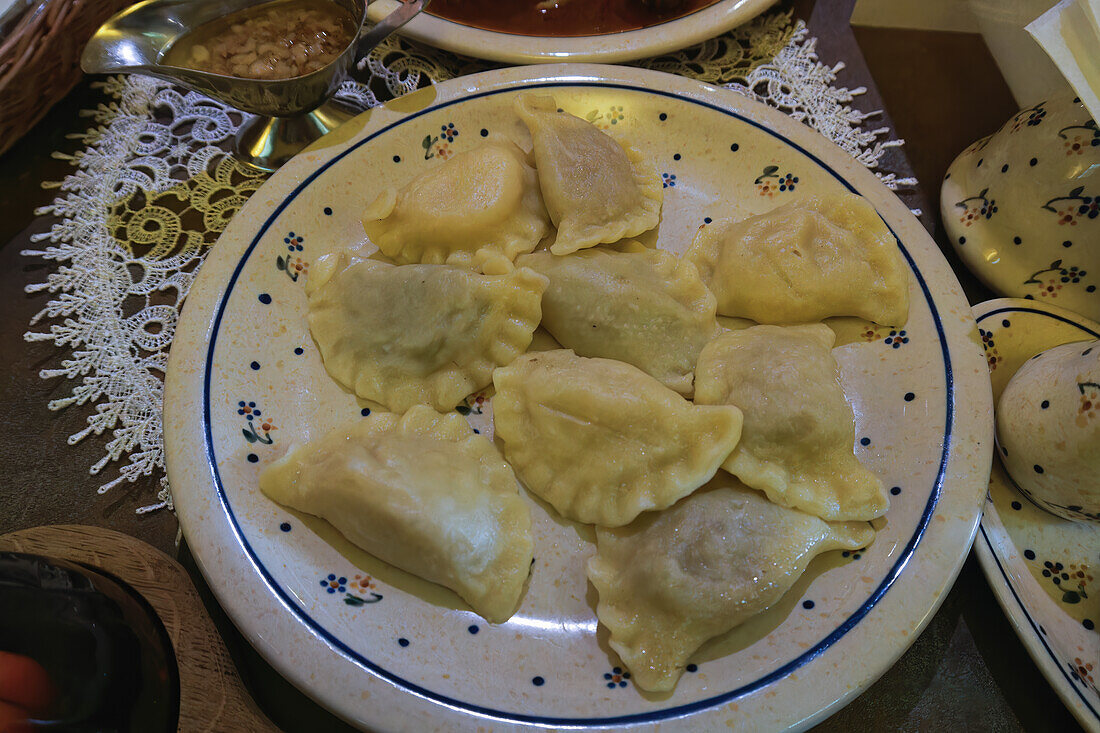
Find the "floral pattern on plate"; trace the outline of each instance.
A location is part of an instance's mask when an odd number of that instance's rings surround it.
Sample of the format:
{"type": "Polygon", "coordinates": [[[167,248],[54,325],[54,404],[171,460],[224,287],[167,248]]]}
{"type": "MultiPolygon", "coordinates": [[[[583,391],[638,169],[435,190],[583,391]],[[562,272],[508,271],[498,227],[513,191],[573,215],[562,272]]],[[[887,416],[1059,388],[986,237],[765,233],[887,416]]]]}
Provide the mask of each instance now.
{"type": "MultiPolygon", "coordinates": [[[[1100,644],[1100,588],[1096,587],[1095,570],[1100,564],[1100,527],[1062,519],[1039,508],[1020,491],[997,460],[992,473],[980,534],[974,544],[984,573],[1021,640],[1054,689],[1086,729],[1100,730],[1100,695],[1089,681],[1100,644]]],[[[1057,306],[1021,299],[1001,299],[979,304],[973,308],[988,350],[995,344],[998,351],[996,368],[990,366],[995,400],[1019,367],[1031,357],[1059,344],[1098,338],[1100,326],[1057,306]]]]}
{"type": "MultiPolygon", "coordinates": [[[[426,89],[362,117],[356,131],[315,146],[273,176],[215,249],[192,291],[176,340],[177,366],[170,370],[166,420],[173,488],[184,528],[214,587],[233,581],[245,592],[225,595],[226,608],[249,638],[266,640],[275,659],[295,660],[279,670],[346,716],[386,730],[425,720],[447,729],[473,730],[489,716],[515,727],[604,727],[685,719],[702,728],[726,724],[784,728],[861,691],[910,644],[953,578],[974,535],[988,466],[991,420],[984,361],[960,288],[936,246],[904,206],[864,168],[783,115],[681,79],[630,68],[507,69],[426,89]],[[705,217],[743,217],[803,196],[854,189],[866,195],[896,233],[910,274],[909,322],[877,331],[871,343],[855,338],[834,350],[856,418],[855,451],[891,488],[891,510],[877,540],[863,551],[815,564],[793,592],[765,616],[714,642],[698,674],[685,675],[672,695],[657,700],[603,677],[621,663],[601,640],[583,568],[592,550],[590,529],[562,521],[529,496],[537,560],[517,614],[502,626],[482,623],[453,593],[386,565],[351,545],[327,523],[296,513],[293,533],[276,529],[287,513],[255,489],[258,472],[289,448],[370,410],[328,378],[308,332],[305,293],[270,263],[287,249],[287,232],[302,233],[313,257],[334,243],[364,244],[358,214],[383,185],[399,185],[440,162],[439,145],[475,145],[484,130],[505,135],[520,128],[512,110],[513,94],[524,88],[553,93],[565,111],[582,116],[590,110],[628,109],[614,130],[677,177],[666,198],[657,244],[679,254],[705,217]],[[238,410],[242,395],[279,419],[278,440],[269,450],[246,454],[238,410]],[[358,572],[376,582],[386,600],[359,614],[334,601],[358,572]],[[761,200],[755,180],[772,165],[777,169],[761,182],[775,187],[775,200],[761,200]],[[320,586],[330,573],[347,581],[330,594],[320,586]],[[577,73],[615,77],[607,81],[577,81],[577,73]],[[325,242],[316,226],[324,210],[325,242]],[[192,456],[213,456],[208,466],[192,456]]],[[[463,401],[471,427],[492,438],[492,395],[480,394],[463,401]]]]}

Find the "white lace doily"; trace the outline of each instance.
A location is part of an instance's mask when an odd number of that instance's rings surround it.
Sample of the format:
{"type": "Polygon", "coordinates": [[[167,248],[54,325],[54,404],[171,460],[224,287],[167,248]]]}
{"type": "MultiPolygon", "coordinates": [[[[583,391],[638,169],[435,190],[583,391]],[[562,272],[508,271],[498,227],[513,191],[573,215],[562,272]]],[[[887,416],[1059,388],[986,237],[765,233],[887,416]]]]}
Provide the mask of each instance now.
{"type": "MultiPolygon", "coordinates": [[[[90,468],[91,473],[115,472],[99,489],[100,493],[143,476],[160,476],[158,500],[137,509],[138,513],[173,506],[164,468],[161,412],[168,351],[184,298],[207,251],[232,215],[264,179],[224,155],[243,116],[220,103],[146,76],[108,78],[101,86],[108,100],[89,113],[94,125],[82,137],[83,151],[68,157],[77,170],[56,186],[60,195],[37,213],[54,215],[58,220],[49,233],[34,238],[49,243],[41,249],[22,252],[57,264],[45,282],[27,287],[28,292],[50,291],[52,300],[32,321],[27,341],[50,341],[72,352],[58,367],[41,371],[42,379],[67,379],[74,383],[70,396],[50,402],[53,411],[78,405],[90,410],[86,428],[68,438],[72,445],[91,435],[109,434],[105,456],[90,468]]],[[[867,129],[862,125],[868,117],[848,105],[863,90],[833,86],[842,64],[830,67],[820,64],[803,22],[792,22],[790,12],[768,15],[730,33],[683,51],[635,64],[728,87],[780,109],[824,134],[869,168],[875,169],[885,150],[902,142],[886,139],[888,128],[867,129]]],[[[337,95],[367,106],[431,83],[491,67],[392,36],[370,55],[370,84],[345,83],[337,95]]],[[[875,171],[890,188],[916,183],[887,172],[875,171]]]]}

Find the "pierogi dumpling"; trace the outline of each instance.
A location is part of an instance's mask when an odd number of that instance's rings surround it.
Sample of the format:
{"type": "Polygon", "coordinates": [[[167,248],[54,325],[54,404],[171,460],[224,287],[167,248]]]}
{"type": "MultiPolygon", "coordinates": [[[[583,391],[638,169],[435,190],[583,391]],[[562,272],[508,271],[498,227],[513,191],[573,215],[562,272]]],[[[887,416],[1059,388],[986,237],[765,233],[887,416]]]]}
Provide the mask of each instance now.
{"type": "Polygon", "coordinates": [[[335,380],[362,397],[400,412],[416,404],[428,404],[440,411],[452,410],[464,397],[492,382],[492,369],[506,364],[525,351],[541,318],[540,301],[548,279],[523,267],[504,274],[490,276],[447,265],[416,265],[396,266],[371,260],[357,260],[343,253],[323,256],[315,262],[307,282],[310,331],[319,348],[327,371],[335,380]]]}
{"type": "Polygon", "coordinates": [[[799,578],[815,555],[834,549],[858,549],[871,543],[875,532],[864,522],[832,523],[799,511],[779,506],[729,476],[719,476],[707,487],[683,499],[665,511],[645,514],[624,528],[596,528],[597,552],[588,562],[588,577],[599,594],[597,617],[610,630],[610,644],[629,669],[638,688],[656,692],[673,690],[692,654],[708,639],[723,634],[776,603],[799,578]]]}
{"type": "Polygon", "coordinates": [[[458,413],[440,414],[425,406],[412,407],[404,416],[379,412],[339,427],[315,441],[297,447],[265,469],[260,478],[260,489],[276,502],[326,519],[354,544],[392,565],[456,591],[479,614],[494,624],[506,621],[515,611],[532,563],[533,547],[530,516],[512,471],[488,439],[475,433],[458,413]]]}
{"type": "Polygon", "coordinates": [[[699,229],[685,257],[696,265],[704,281],[717,297],[719,315],[747,318],[765,324],[814,323],[833,316],[857,316],[885,325],[904,326],[908,313],[908,276],[896,240],[870,204],[860,196],[845,193],[795,201],[763,214],[738,221],[718,221],[699,229]]]}
{"type": "Polygon", "coordinates": [[[757,326],[720,335],[703,349],[697,368],[695,402],[702,404],[733,404],[741,409],[744,419],[742,440],[722,465],[750,487],[764,491],[772,501],[830,520],[868,520],[884,515],[890,503],[883,483],[854,456],[854,415],[840,384],[838,367],[830,352],[836,336],[828,326],[818,324],[803,326],[757,326]]]}
{"type": "Polygon", "coordinates": [[[515,109],[530,131],[534,142],[533,150],[540,186],[549,215],[557,230],[557,236],[550,249],[553,254],[562,255],[602,243],[610,243],[641,234],[656,227],[659,222],[663,194],[661,179],[651,161],[629,145],[618,141],[586,121],[558,110],[553,97],[527,93],[516,98],[515,109]]]}
{"type": "Polygon", "coordinates": [[[635,365],[680,394],[691,394],[694,368],[700,352],[717,330],[714,296],[706,288],[693,265],[665,251],[649,249],[632,241],[630,245],[613,248],[596,247],[564,256],[541,252],[520,256],[516,263],[549,277],[550,283],[542,299],[542,325],[563,346],[582,356],[612,358],[635,365]]]}
{"type": "Polygon", "coordinates": [[[384,254],[400,264],[454,264],[462,266],[479,266],[486,260],[513,261],[518,254],[531,251],[550,230],[548,216],[541,195],[536,174],[522,150],[510,142],[494,142],[454,156],[442,164],[419,175],[400,189],[386,188],[367,209],[362,221],[370,239],[384,254]]]}
{"type": "Polygon", "coordinates": [[[709,481],[737,443],[741,427],[741,412],[733,406],[696,406],[630,364],[607,359],[579,357],[567,350],[529,353],[493,373],[496,395],[493,402],[495,434],[504,443],[504,454],[525,486],[568,519],[606,526],[622,526],[645,511],[665,508],[709,481]]]}

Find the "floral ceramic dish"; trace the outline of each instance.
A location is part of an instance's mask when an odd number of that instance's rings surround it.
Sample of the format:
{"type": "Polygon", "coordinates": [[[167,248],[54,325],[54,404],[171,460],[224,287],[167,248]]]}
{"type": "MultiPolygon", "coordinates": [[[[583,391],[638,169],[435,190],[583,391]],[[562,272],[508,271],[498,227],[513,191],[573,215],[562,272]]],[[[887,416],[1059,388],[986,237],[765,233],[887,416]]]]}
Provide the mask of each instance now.
{"type": "MultiPolygon", "coordinates": [[[[745,724],[766,729],[807,726],[833,712],[873,682],[915,639],[950,587],[973,539],[991,460],[992,414],[988,375],[972,314],[945,259],[909,210],[864,167],[808,128],[757,102],[679,77],[630,68],[565,65],[503,69],[426,88],[359,116],[290,162],[259,189],[227,228],[196,280],[174,342],[165,402],[167,459],[177,510],[189,544],[217,596],[244,634],[284,675],[350,722],[376,729],[450,730],[648,726],[689,717],[696,727],[745,724]],[[533,88],[551,92],[562,107],[628,139],[656,162],[666,189],[659,244],[679,254],[699,226],[724,213],[757,214],[800,195],[848,189],[866,196],[896,234],[910,274],[910,317],[904,328],[889,329],[850,319],[836,322],[842,346],[834,351],[856,417],[856,452],[891,488],[891,507],[871,548],[821,557],[776,608],[703,647],[671,695],[640,694],[598,628],[583,564],[593,551],[591,528],[556,518],[531,499],[536,561],[518,613],[504,625],[488,625],[451,593],[384,565],[347,543],[327,524],[276,505],[257,490],[258,472],[292,445],[372,408],[341,390],[326,374],[306,324],[303,285],[313,259],[331,248],[365,241],[359,215],[377,193],[497,134],[525,141],[526,130],[511,108],[516,93],[533,88]]],[[[474,427],[491,437],[491,397],[482,392],[458,408],[474,427]]]]}
{"type": "MultiPolygon", "coordinates": [[[[721,34],[746,22],[771,6],[777,0],[719,0],[713,4],[676,19],[636,30],[585,36],[532,36],[485,30],[435,16],[429,11],[421,14],[409,22],[400,33],[416,40],[457,53],[473,57],[514,64],[573,62],[620,62],[662,55],[703,41],[721,34]]],[[[398,0],[379,0],[368,5],[368,18],[376,23],[397,7],[398,0]]],[[[581,2],[591,2],[595,0],[577,0],[581,2]]]]}
{"type": "MultiPolygon", "coordinates": [[[[1086,729],[1100,732],[1100,526],[1062,519],[1039,508],[1017,490],[998,459],[993,468],[982,521],[975,548],[984,571],[1000,603],[1035,662],[1061,698],[1086,729]]],[[[973,308],[986,352],[996,400],[1017,369],[1033,356],[1055,346],[1075,341],[1087,341],[1100,337],[1100,325],[1057,306],[1020,299],[1000,299],[979,304],[973,308]]],[[[1081,401],[1081,415],[1088,420],[1100,420],[1100,394],[1081,401]]]]}
{"type": "Polygon", "coordinates": [[[976,142],[957,157],[948,170],[941,188],[941,215],[953,246],[969,269],[998,294],[1055,304],[1100,321],[1100,182],[1091,179],[1100,164],[1100,130],[1077,98],[1065,97],[1020,111],[994,134],[976,142]]]}

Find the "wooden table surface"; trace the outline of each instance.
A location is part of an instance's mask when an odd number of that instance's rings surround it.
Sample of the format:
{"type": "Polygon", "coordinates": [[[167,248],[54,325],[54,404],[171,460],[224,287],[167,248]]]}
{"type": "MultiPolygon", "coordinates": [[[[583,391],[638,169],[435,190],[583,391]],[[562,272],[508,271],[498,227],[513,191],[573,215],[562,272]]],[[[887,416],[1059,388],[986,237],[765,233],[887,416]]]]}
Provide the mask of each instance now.
{"type": "MultiPolygon", "coordinates": [[[[0,374],[0,397],[6,424],[0,436],[0,533],[45,524],[87,524],[112,528],[141,539],[180,559],[190,571],[251,692],[264,710],[286,730],[342,730],[347,728],[277,675],[240,636],[209,593],[184,544],[176,547],[177,521],[167,510],[136,516],[134,509],[155,497],[156,476],[98,495],[96,489],[103,482],[87,470],[102,455],[106,436],[69,446],[66,438],[85,427],[87,406],[51,412],[46,403],[69,393],[70,385],[60,379],[42,380],[38,371],[59,366],[66,354],[49,342],[25,343],[29,320],[48,302],[48,294],[26,295],[25,286],[43,281],[50,267],[44,261],[20,255],[34,233],[49,231],[52,219],[34,215],[35,208],[50,203],[55,193],[40,186],[45,181],[59,181],[72,169],[66,162],[52,158],[51,151],[74,152],[83,146],[66,136],[84,131],[87,121],[77,113],[98,103],[102,97],[85,80],[13,149],[0,158],[0,374]]],[[[868,89],[852,105],[863,111],[885,110],[866,125],[891,128],[907,144],[886,154],[882,168],[903,175],[916,174],[922,186],[898,193],[908,205],[924,210],[921,218],[950,261],[972,303],[994,297],[964,269],[947,244],[937,212],[939,181],[953,157],[971,142],[996,130],[1017,108],[979,35],[849,27],[848,20],[853,0],[795,0],[795,16],[806,20],[823,64],[846,63],[837,84],[868,89]]],[[[826,731],[873,730],[1075,731],[1080,728],[1034,665],[997,603],[972,553],[950,593],[917,641],[873,687],[818,728],[826,731]]]]}

